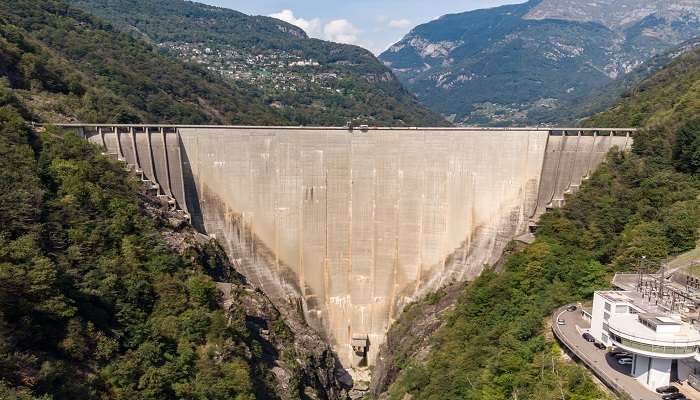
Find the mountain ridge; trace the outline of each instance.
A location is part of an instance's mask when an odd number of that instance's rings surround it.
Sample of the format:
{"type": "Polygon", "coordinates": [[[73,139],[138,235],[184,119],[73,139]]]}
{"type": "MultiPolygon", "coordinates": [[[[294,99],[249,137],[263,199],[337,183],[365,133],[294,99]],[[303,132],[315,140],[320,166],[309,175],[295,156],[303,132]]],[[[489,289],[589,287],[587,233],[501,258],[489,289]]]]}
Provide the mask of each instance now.
{"type": "Polygon", "coordinates": [[[424,107],[404,88],[391,71],[368,51],[357,46],[341,44],[310,38],[299,28],[271,17],[251,16],[233,10],[180,0],[171,1],[161,0],[67,0],[70,4],[107,20],[124,30],[144,35],[160,50],[187,63],[203,66],[234,86],[241,85],[255,88],[263,102],[288,119],[302,125],[329,125],[342,126],[351,120],[358,124],[383,125],[447,125],[440,116],[424,107]]]}
{"type": "MultiPolygon", "coordinates": [[[[666,19],[655,14],[643,13],[628,21],[624,28],[613,30],[601,23],[583,18],[572,20],[526,17],[547,4],[569,4],[568,0],[533,0],[524,3],[447,15],[417,27],[379,57],[422,102],[457,124],[510,125],[538,124],[537,113],[558,109],[562,104],[586,95],[631,71],[648,59],[700,34],[700,16],[680,13],[676,19],[666,19]]],[[[611,0],[599,0],[595,3],[613,5],[611,0]]],[[[685,5],[686,0],[668,0],[663,4],[681,2],[685,5]]]]}
{"type": "Polygon", "coordinates": [[[700,14],[700,4],[693,0],[617,0],[613,2],[599,0],[584,2],[573,0],[542,0],[523,18],[536,20],[547,19],[554,19],[569,20],[581,22],[597,22],[611,29],[618,29],[627,27],[651,15],[656,15],[666,18],[677,19],[686,13],[700,14]],[[627,10],[635,10],[630,14],[627,10]]]}
{"type": "Polygon", "coordinates": [[[0,67],[0,88],[5,88],[20,98],[36,122],[59,122],[80,121],[111,123],[155,122],[164,123],[229,123],[248,124],[257,123],[290,124],[285,119],[246,91],[246,87],[235,87],[214,80],[210,74],[198,67],[185,65],[155,52],[149,44],[118,32],[109,24],[60,1],[46,1],[39,3],[25,0],[11,1],[1,0],[0,5],[0,57],[3,61],[0,67]]]}
{"type": "Polygon", "coordinates": [[[548,113],[544,112],[536,117],[537,121],[544,124],[554,123],[577,126],[591,117],[612,107],[622,98],[626,98],[632,95],[632,91],[634,87],[655,73],[671,64],[676,59],[694,51],[700,47],[700,37],[685,42],[673,48],[662,54],[657,55],[646,61],[627,74],[622,76],[603,87],[592,91],[588,96],[575,99],[571,102],[562,104],[562,109],[548,113]]]}

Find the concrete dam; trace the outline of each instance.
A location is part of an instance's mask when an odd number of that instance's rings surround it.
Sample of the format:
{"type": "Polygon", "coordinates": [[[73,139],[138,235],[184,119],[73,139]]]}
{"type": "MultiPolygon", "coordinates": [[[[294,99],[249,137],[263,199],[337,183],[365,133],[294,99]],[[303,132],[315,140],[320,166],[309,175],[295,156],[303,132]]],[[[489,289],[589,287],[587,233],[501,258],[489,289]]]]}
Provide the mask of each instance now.
{"type": "Polygon", "coordinates": [[[451,281],[475,278],[486,265],[495,263],[510,240],[525,233],[547,209],[559,206],[602,161],[611,149],[627,150],[632,145],[631,130],[399,128],[319,128],[109,125],[72,125],[80,134],[131,166],[174,206],[189,216],[196,229],[220,240],[238,270],[276,302],[298,303],[310,325],[321,331],[333,345],[345,367],[372,366],[389,327],[406,304],[451,281]]]}

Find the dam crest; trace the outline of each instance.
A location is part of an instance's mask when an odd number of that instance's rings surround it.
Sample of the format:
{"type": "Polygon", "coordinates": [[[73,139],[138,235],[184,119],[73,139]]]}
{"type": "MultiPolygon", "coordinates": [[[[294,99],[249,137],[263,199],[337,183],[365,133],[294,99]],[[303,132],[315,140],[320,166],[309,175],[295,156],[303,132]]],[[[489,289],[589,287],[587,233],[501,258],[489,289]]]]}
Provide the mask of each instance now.
{"type": "Polygon", "coordinates": [[[326,336],[346,368],[372,366],[390,325],[406,304],[447,283],[476,278],[486,265],[496,263],[508,242],[532,229],[542,212],[561,205],[602,162],[610,149],[628,150],[632,144],[632,129],[456,128],[337,128],[70,124],[80,135],[104,148],[106,152],[128,164],[175,208],[187,215],[198,230],[219,240],[240,272],[274,301],[299,303],[309,324],[326,336]]]}

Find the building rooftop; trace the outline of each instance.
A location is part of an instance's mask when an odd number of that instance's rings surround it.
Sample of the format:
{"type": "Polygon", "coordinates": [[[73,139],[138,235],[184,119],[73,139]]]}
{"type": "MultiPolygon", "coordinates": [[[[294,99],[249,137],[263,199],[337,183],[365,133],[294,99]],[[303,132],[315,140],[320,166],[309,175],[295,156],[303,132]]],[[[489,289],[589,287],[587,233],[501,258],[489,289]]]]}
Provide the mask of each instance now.
{"type": "Polygon", "coordinates": [[[641,314],[638,314],[639,320],[649,325],[651,328],[656,329],[656,327],[664,325],[681,325],[683,321],[662,314],[652,313],[645,313],[641,314]]]}
{"type": "Polygon", "coordinates": [[[633,299],[627,295],[629,291],[599,291],[598,294],[607,300],[614,303],[623,302],[633,302],[633,299]]]}
{"type": "Polygon", "coordinates": [[[650,342],[662,342],[666,344],[676,343],[680,345],[692,344],[696,345],[700,345],[700,332],[691,325],[683,322],[679,319],[669,317],[663,318],[670,322],[664,322],[658,319],[658,316],[651,316],[648,314],[615,314],[610,318],[609,323],[611,330],[623,333],[628,336],[650,342]],[[651,326],[643,322],[654,321],[655,324],[659,324],[667,326],[671,325],[678,328],[671,331],[658,331],[654,329],[659,325],[651,326]]]}
{"type": "Polygon", "coordinates": [[[640,313],[644,313],[665,315],[672,314],[680,316],[680,313],[678,309],[672,312],[668,305],[660,301],[648,292],[639,292],[635,288],[619,291],[611,291],[597,292],[607,300],[614,303],[627,303],[635,308],[640,313]]]}

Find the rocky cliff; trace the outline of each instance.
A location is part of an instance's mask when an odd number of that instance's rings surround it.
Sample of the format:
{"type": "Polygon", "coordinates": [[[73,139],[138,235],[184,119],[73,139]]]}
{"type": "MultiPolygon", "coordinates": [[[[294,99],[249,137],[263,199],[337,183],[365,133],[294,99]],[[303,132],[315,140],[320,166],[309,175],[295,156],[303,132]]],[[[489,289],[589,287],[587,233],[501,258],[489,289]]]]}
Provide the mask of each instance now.
{"type": "Polygon", "coordinates": [[[233,267],[224,251],[215,240],[199,233],[179,213],[170,211],[154,197],[143,192],[142,202],[144,213],[166,229],[161,229],[161,233],[172,250],[181,256],[203,258],[211,265],[217,265],[213,277],[221,294],[220,304],[227,312],[229,325],[242,320],[251,337],[244,352],[252,364],[259,364],[263,370],[271,372],[273,395],[285,400],[310,399],[342,400],[356,394],[352,389],[353,382],[338,362],[329,344],[307,325],[299,309],[294,303],[275,305],[260,291],[253,288],[233,267]]]}

